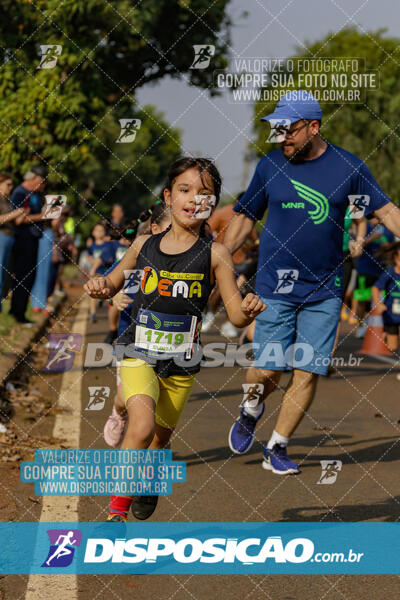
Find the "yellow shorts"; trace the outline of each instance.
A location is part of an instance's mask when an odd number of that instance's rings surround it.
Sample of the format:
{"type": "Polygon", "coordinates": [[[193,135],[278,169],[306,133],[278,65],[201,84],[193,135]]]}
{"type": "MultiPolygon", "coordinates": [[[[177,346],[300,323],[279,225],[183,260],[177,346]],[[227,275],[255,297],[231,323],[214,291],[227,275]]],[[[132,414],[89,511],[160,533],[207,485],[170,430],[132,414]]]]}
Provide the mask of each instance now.
{"type": "Polygon", "coordinates": [[[125,401],[132,396],[137,395],[147,395],[153,398],[156,405],[155,418],[157,424],[163,427],[171,429],[175,428],[193,387],[195,375],[184,375],[186,376],[175,375],[165,378],[158,377],[152,366],[143,360],[139,359],[128,359],[121,361],[120,374],[122,385],[122,390],[125,401]]]}

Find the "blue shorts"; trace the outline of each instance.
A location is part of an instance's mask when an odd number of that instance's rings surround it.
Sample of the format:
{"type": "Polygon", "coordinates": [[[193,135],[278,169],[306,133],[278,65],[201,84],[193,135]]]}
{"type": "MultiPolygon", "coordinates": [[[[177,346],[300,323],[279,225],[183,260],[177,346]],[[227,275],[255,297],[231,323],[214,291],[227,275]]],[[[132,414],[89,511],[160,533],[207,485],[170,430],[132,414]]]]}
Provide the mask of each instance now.
{"type": "Polygon", "coordinates": [[[253,350],[255,358],[253,364],[254,368],[283,371],[289,371],[295,368],[314,373],[327,375],[340,316],[341,298],[331,298],[317,302],[300,305],[289,301],[268,298],[263,300],[267,306],[266,310],[257,317],[253,345],[253,350]]]}

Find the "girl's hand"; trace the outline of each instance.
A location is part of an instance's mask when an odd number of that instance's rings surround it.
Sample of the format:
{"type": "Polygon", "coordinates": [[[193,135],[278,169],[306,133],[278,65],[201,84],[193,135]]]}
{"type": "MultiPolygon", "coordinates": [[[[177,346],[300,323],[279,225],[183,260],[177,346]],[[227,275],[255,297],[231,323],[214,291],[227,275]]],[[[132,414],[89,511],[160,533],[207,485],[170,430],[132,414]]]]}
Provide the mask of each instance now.
{"type": "Polygon", "coordinates": [[[126,294],[122,291],[120,291],[113,297],[112,301],[114,306],[120,311],[124,310],[126,308],[132,303],[132,299],[126,294]]]}
{"type": "Polygon", "coordinates": [[[112,290],[108,287],[106,277],[94,277],[87,282],[83,287],[86,292],[90,297],[98,299],[105,299],[109,298],[113,295],[112,290]]]}
{"type": "Polygon", "coordinates": [[[251,318],[255,318],[257,316],[266,309],[266,306],[261,299],[257,296],[251,293],[246,295],[241,304],[241,309],[244,314],[251,318]]]}

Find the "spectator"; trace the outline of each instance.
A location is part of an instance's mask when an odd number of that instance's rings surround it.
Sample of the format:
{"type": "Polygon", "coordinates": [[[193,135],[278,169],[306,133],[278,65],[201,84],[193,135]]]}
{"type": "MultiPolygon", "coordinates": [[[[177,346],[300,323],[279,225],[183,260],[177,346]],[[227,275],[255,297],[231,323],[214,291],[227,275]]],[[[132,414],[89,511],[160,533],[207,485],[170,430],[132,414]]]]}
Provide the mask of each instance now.
{"type": "MultiPolygon", "coordinates": [[[[96,259],[101,257],[103,250],[112,242],[106,241],[106,229],[103,223],[98,223],[93,227],[92,234],[93,241],[88,250],[88,258],[92,266],[90,272],[90,276],[99,275],[103,275],[107,267],[103,264],[98,265],[96,259]]],[[[90,302],[90,320],[92,323],[96,322],[96,313],[97,301],[91,297],[90,302]]]]}
{"type": "Polygon", "coordinates": [[[125,226],[125,216],[123,206],[117,203],[112,206],[111,213],[111,218],[109,221],[105,221],[105,224],[107,232],[106,234],[110,240],[117,238],[122,231],[125,226]]]}
{"type": "Polygon", "coordinates": [[[12,187],[12,179],[10,175],[6,173],[0,173],[0,313],[1,311],[1,302],[3,295],[3,286],[7,271],[12,248],[14,243],[12,221],[24,214],[24,209],[20,208],[13,210],[9,197],[12,187]]]}
{"type": "Polygon", "coordinates": [[[31,302],[34,312],[38,313],[42,311],[46,311],[47,298],[47,294],[49,283],[50,272],[52,260],[52,253],[54,237],[54,232],[49,221],[46,221],[43,230],[43,235],[39,240],[38,249],[36,275],[31,294],[31,302]]]}
{"type": "Polygon", "coordinates": [[[35,280],[39,241],[42,236],[43,220],[42,208],[44,203],[42,193],[45,187],[48,174],[47,168],[42,165],[35,165],[25,174],[23,183],[16,187],[12,193],[11,198],[12,205],[15,209],[23,207],[30,212],[23,216],[22,222],[14,226],[15,241],[14,246],[14,275],[12,299],[10,312],[18,322],[27,325],[32,324],[25,316],[29,298],[35,280]]]}
{"type": "MultiPolygon", "coordinates": [[[[51,259],[50,271],[47,292],[47,297],[51,297],[54,292],[57,295],[65,295],[63,290],[61,278],[61,271],[64,265],[69,262],[76,253],[73,241],[73,236],[67,232],[65,226],[70,214],[67,208],[59,218],[52,221],[52,229],[54,234],[54,238],[51,259]]],[[[51,311],[49,306],[46,311],[51,311]]]]}
{"type": "Polygon", "coordinates": [[[111,224],[119,229],[122,229],[124,225],[125,216],[123,206],[117,203],[113,205],[111,212],[111,224]]]}

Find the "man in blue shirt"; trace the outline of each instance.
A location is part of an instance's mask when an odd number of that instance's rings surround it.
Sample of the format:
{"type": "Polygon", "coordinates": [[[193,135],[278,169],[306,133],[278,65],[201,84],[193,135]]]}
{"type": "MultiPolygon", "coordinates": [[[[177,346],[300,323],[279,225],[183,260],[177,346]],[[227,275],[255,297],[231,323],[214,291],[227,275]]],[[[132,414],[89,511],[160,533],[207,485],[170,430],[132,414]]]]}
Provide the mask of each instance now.
{"type": "Polygon", "coordinates": [[[267,219],[260,236],[259,260],[255,290],[267,304],[267,310],[257,318],[253,344],[255,358],[252,367],[247,371],[245,396],[240,416],[230,430],[229,443],[233,452],[242,454],[248,451],[254,440],[254,429],[264,410],[264,400],[277,386],[283,371],[292,371],[292,376],[284,395],[280,412],[272,436],[264,450],[263,467],[279,474],[299,473],[297,465],[288,458],[286,448],[290,438],[313,400],[318,376],[327,374],[339,320],[342,291],[344,217],[349,204],[366,216],[373,214],[396,235],[400,235],[400,211],[386,196],[363,161],[341,148],[325,141],[319,134],[322,112],[318,102],[308,92],[297,90],[287,94],[278,103],[274,112],[263,118],[273,125],[280,122],[281,147],[261,158],[247,191],[234,208],[236,213],[225,236],[225,244],[233,252],[241,246],[253,227],[255,221],[261,220],[268,209],[267,219]]]}

